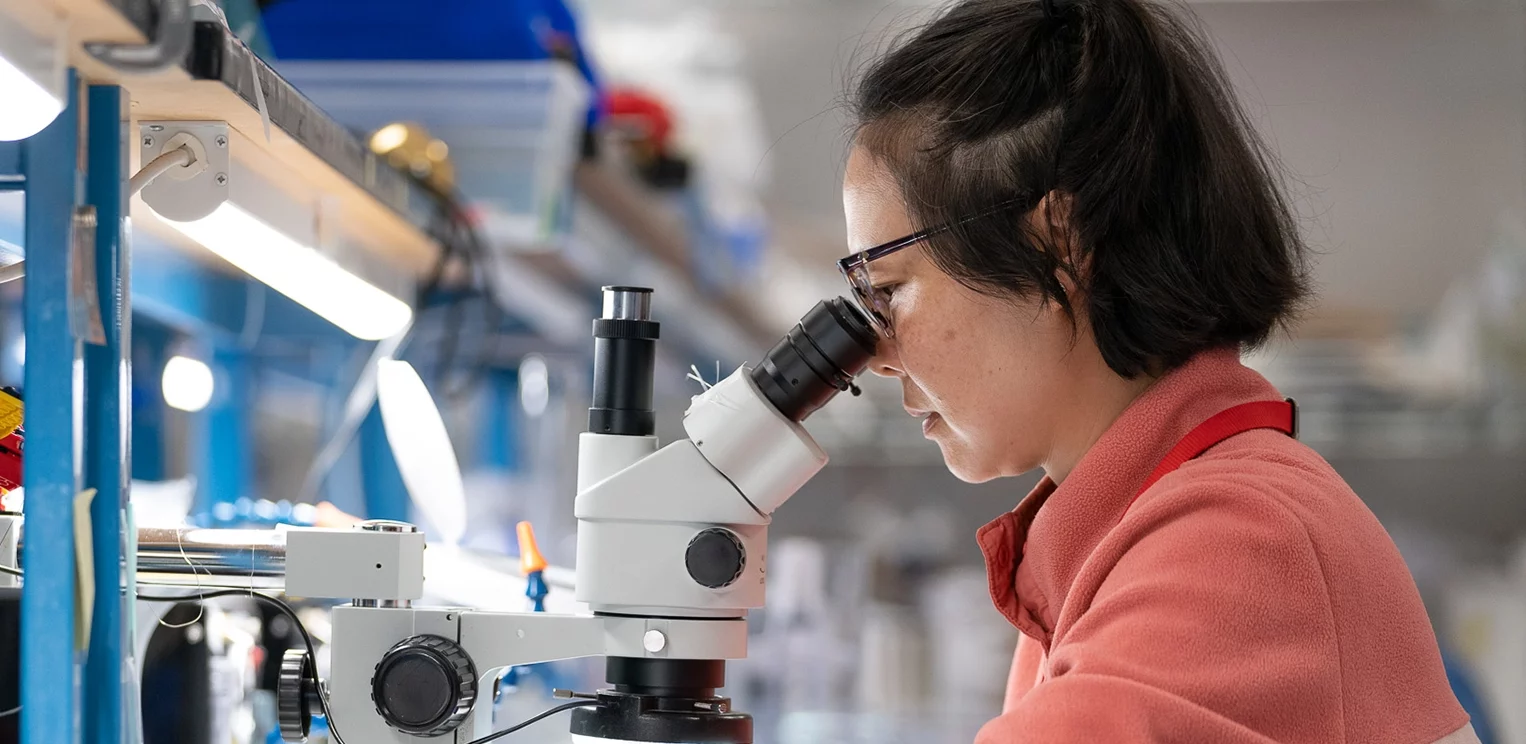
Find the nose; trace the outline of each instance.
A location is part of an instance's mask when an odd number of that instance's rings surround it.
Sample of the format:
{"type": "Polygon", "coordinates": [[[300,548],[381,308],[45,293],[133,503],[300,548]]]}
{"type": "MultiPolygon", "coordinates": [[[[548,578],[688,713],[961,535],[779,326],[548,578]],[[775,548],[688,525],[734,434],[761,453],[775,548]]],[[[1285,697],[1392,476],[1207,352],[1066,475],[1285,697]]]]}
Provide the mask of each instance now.
{"type": "Polygon", "coordinates": [[[898,343],[893,338],[886,338],[882,336],[877,345],[875,355],[870,358],[867,369],[874,374],[883,377],[899,377],[904,376],[899,357],[898,343]]]}

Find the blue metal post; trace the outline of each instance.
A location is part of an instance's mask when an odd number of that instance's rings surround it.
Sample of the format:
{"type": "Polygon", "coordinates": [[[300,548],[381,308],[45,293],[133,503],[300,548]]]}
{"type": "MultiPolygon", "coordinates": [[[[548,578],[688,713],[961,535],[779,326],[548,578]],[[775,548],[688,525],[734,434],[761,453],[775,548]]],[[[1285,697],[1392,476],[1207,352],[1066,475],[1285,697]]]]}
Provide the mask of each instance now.
{"type": "Polygon", "coordinates": [[[198,499],[196,511],[205,511],[218,502],[235,502],[241,497],[249,496],[252,488],[249,458],[253,449],[250,435],[251,385],[248,355],[241,350],[220,344],[212,356],[211,362],[217,387],[210,405],[195,417],[201,430],[192,436],[201,442],[202,449],[197,463],[198,499]]]}
{"type": "Polygon", "coordinates": [[[78,733],[78,672],[75,645],[75,551],[73,507],[80,482],[81,367],[79,342],[73,334],[70,321],[71,220],[82,191],[79,172],[80,106],[77,77],[71,71],[65,110],[44,130],[24,143],[23,166],[26,183],[26,233],[27,271],[24,300],[27,345],[24,377],[27,441],[24,476],[26,527],[23,561],[26,572],[21,613],[21,744],[72,744],[78,733]]]}
{"type": "Polygon", "coordinates": [[[88,93],[88,126],[86,199],[96,210],[95,270],[105,345],[85,348],[85,485],[96,490],[91,510],[95,583],[94,615],[85,670],[84,741],[88,744],[120,744],[123,726],[122,662],[125,649],[126,611],[131,602],[123,593],[123,510],[128,500],[130,481],[130,378],[131,318],[128,276],[130,249],[124,230],[127,213],[128,125],[127,99],[119,86],[92,86],[88,93]]]}
{"type": "MultiPolygon", "coordinates": [[[[162,373],[173,336],[169,329],[144,317],[135,305],[132,319],[131,386],[132,395],[131,464],[130,472],[134,478],[149,481],[163,480],[166,476],[166,457],[164,437],[164,428],[169,408],[162,400],[161,386],[162,373]]],[[[142,260],[140,255],[133,260],[142,260]]]]}
{"type": "Polygon", "coordinates": [[[475,454],[476,466],[485,469],[515,473],[519,468],[518,436],[519,402],[519,376],[517,371],[504,370],[495,372],[487,378],[484,393],[486,404],[482,411],[483,419],[480,424],[482,433],[478,438],[479,445],[475,454]]]}
{"type": "Polygon", "coordinates": [[[23,142],[0,142],[0,192],[24,190],[25,186],[25,180],[22,165],[22,156],[23,142]]]}

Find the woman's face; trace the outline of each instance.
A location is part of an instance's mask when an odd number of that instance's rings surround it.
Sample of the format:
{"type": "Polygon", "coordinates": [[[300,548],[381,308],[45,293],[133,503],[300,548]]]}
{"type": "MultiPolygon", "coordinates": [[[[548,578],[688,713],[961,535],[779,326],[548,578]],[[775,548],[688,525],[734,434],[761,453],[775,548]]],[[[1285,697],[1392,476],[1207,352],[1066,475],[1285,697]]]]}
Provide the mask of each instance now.
{"type": "MultiPolygon", "coordinates": [[[[869,264],[875,286],[887,288],[895,338],[883,341],[869,369],[902,382],[903,404],[911,415],[923,418],[924,434],[938,444],[950,471],[965,482],[981,482],[1050,465],[1072,439],[1084,450],[1101,432],[1066,431],[1067,411],[1089,408],[1085,393],[1110,374],[1083,322],[1074,325],[1067,314],[1055,304],[995,298],[970,290],[937,268],[920,248],[909,247],[869,264]]],[[[856,147],[848,162],[843,191],[850,251],[859,251],[916,231],[903,205],[894,179],[874,158],[856,147]]]]}

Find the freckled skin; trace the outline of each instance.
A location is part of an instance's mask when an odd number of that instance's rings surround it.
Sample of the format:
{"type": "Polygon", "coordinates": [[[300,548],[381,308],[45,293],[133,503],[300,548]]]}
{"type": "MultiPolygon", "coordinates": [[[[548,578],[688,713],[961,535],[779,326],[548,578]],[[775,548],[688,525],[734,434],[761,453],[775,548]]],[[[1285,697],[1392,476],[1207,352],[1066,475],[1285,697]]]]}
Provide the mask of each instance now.
{"type": "MultiPolygon", "coordinates": [[[[1125,380],[1106,367],[1083,315],[1075,325],[1058,305],[1019,298],[996,298],[970,290],[938,269],[919,247],[911,247],[870,264],[875,286],[893,286],[890,308],[896,338],[883,342],[869,369],[877,374],[900,380],[906,407],[938,415],[928,435],[938,444],[951,473],[968,482],[981,482],[1043,468],[1059,482],[1115,418],[1152,380],[1125,380]]],[[[858,251],[915,232],[892,176],[871,156],[856,147],[850,156],[843,188],[850,251],[858,251]]]]}

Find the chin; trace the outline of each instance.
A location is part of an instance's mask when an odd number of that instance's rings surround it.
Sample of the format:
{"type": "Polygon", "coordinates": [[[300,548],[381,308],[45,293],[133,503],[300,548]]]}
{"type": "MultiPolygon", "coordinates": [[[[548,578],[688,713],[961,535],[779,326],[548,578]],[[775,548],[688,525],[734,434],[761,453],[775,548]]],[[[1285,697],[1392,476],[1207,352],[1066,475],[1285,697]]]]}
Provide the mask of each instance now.
{"type": "Polygon", "coordinates": [[[1027,467],[1019,466],[1010,459],[980,452],[957,441],[952,442],[941,439],[937,439],[946,467],[952,475],[964,482],[972,484],[979,484],[1005,477],[1019,476],[1040,467],[1037,463],[1027,467]]]}
{"type": "Polygon", "coordinates": [[[972,457],[970,452],[961,448],[952,447],[939,441],[945,464],[950,473],[963,482],[974,484],[984,483],[1003,476],[1001,472],[987,463],[981,462],[980,458],[972,457]]]}

